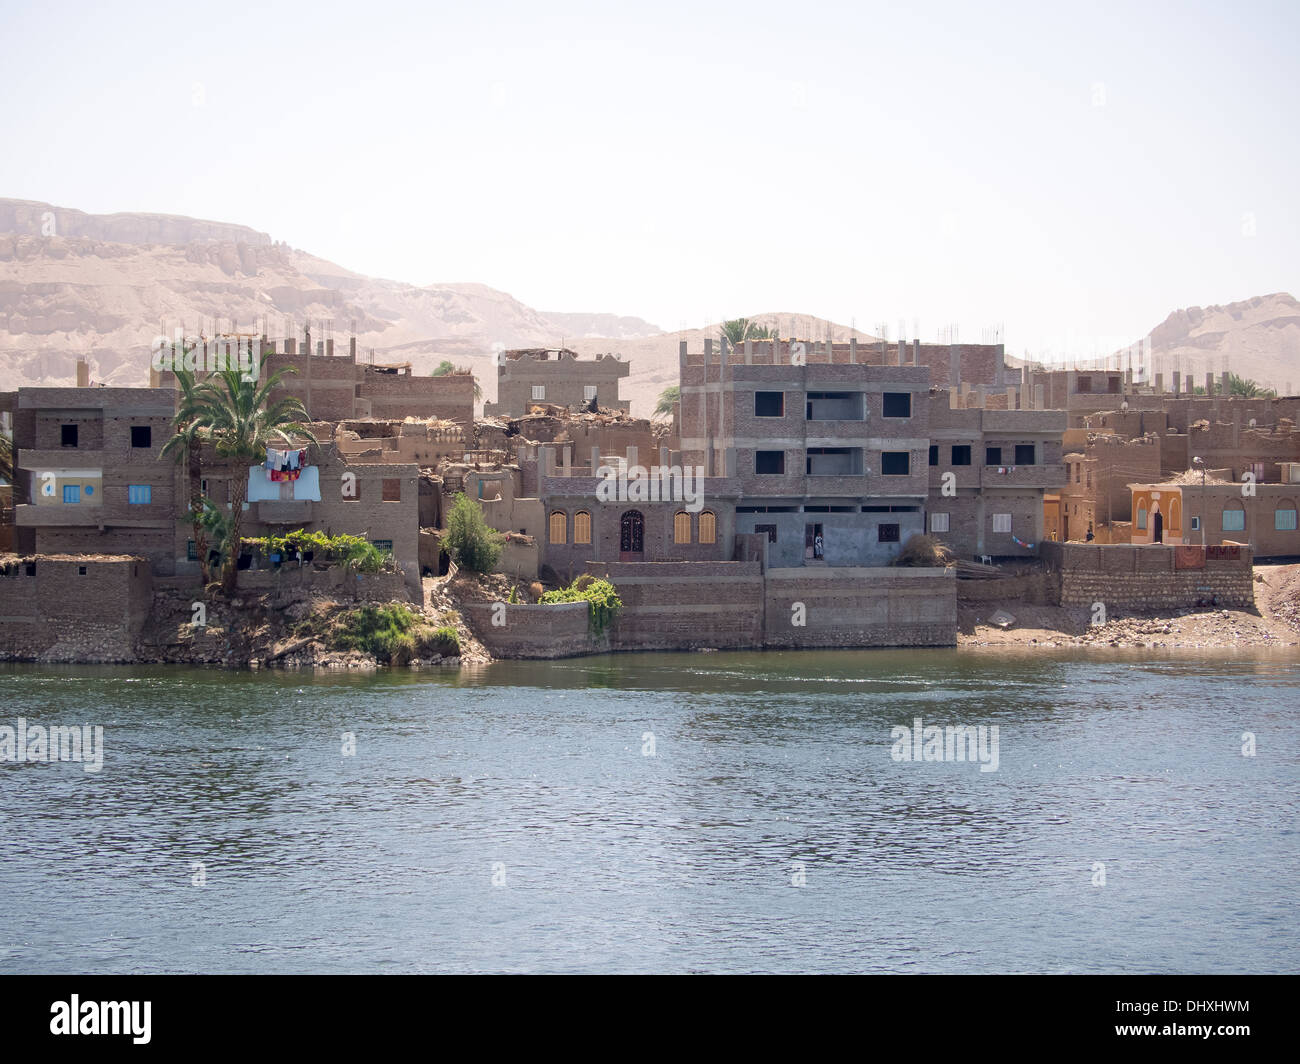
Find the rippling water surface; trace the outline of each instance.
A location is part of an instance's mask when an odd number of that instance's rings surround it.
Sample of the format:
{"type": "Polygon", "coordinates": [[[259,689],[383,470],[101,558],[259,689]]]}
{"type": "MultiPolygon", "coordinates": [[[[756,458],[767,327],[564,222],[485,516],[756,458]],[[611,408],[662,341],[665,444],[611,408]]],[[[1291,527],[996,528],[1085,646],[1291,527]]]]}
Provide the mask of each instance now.
{"type": "Polygon", "coordinates": [[[172,668],[0,667],[0,724],[103,724],[105,767],[91,775],[75,764],[0,764],[0,972],[852,971],[1211,972],[1300,970],[1294,898],[1300,870],[1300,659],[1295,654],[1223,658],[931,652],[625,655],[549,663],[501,663],[467,674],[239,674],[172,668]],[[999,725],[999,767],[893,761],[889,729],[919,717],[932,724],[999,725]],[[356,756],[341,756],[342,732],[356,733],[356,756]],[[1257,756],[1242,756],[1245,731],[1256,735],[1257,756]]]}

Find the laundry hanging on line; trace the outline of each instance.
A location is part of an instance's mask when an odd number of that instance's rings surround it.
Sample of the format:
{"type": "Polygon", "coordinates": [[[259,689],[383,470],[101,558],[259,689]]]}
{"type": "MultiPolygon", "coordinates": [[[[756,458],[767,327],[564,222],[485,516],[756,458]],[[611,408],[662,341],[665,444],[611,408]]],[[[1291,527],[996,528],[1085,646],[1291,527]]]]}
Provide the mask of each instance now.
{"type": "Polygon", "coordinates": [[[287,451],[282,451],[268,446],[265,467],[272,482],[294,481],[298,479],[306,461],[306,450],[302,449],[287,451]]]}

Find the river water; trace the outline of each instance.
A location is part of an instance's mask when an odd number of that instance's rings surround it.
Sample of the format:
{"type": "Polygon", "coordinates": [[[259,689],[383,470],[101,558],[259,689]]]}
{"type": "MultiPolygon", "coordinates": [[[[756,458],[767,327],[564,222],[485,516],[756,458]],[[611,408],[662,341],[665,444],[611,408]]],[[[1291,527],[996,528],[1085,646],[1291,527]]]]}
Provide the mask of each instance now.
{"type": "Polygon", "coordinates": [[[1300,869],[1300,656],[1288,651],[1228,657],[1115,651],[962,651],[624,655],[541,663],[503,662],[465,673],[232,673],[181,668],[0,667],[0,725],[103,725],[103,769],[91,773],[75,762],[0,764],[0,972],[892,971],[919,972],[1275,972],[1300,970],[1295,898],[1300,869]],[[996,772],[969,761],[897,761],[890,728],[923,724],[998,727],[996,772]],[[1254,735],[1255,756],[1243,755],[1244,732],[1254,735]]]}

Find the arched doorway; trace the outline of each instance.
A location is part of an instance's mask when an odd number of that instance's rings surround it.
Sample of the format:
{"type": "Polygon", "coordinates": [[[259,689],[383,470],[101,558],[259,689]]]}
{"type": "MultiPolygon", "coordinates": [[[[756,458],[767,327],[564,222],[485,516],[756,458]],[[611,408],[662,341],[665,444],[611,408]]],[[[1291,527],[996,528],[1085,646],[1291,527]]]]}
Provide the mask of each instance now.
{"type": "Polygon", "coordinates": [[[643,555],[644,547],[644,521],[643,516],[639,511],[629,510],[622,514],[620,524],[620,561],[640,561],[643,555]]]}
{"type": "Polygon", "coordinates": [[[1163,515],[1158,509],[1153,516],[1153,543],[1162,543],[1163,539],[1163,515]]]}

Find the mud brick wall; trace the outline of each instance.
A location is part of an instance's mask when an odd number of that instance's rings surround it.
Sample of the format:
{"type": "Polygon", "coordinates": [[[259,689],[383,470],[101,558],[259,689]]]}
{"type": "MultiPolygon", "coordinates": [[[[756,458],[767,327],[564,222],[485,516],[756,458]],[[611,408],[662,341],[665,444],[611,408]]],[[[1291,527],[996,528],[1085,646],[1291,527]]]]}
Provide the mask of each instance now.
{"type": "Polygon", "coordinates": [[[22,559],[6,558],[11,575],[0,575],[0,660],[32,660],[50,662],[114,663],[134,661],[134,641],[147,619],[152,599],[152,576],[148,561],[142,558],[82,559],[53,559],[37,556],[22,559]],[[34,575],[27,575],[27,565],[34,564],[34,575]]]}
{"type": "Polygon", "coordinates": [[[763,578],[759,562],[737,562],[588,563],[585,571],[614,584],[624,605],[611,626],[611,648],[619,650],[686,650],[704,648],[757,648],[763,645],[763,578]]]}
{"type": "Polygon", "coordinates": [[[1139,609],[1166,609],[1189,608],[1212,599],[1216,605],[1248,608],[1254,606],[1253,557],[1250,547],[1241,547],[1238,560],[1207,558],[1204,569],[1175,569],[1173,547],[1160,545],[1094,544],[1045,544],[1044,560],[1060,570],[1060,606],[1089,606],[1098,601],[1110,608],[1139,609]]]}
{"type": "Polygon", "coordinates": [[[411,587],[404,573],[354,573],[340,565],[318,570],[310,564],[299,567],[294,561],[275,569],[240,572],[238,590],[258,593],[269,592],[272,607],[279,607],[302,601],[305,594],[332,597],[341,602],[355,601],[366,602],[412,601],[411,587]]]}
{"type": "Polygon", "coordinates": [[[1060,571],[1042,571],[1025,573],[1001,579],[956,580],[956,593],[960,604],[1018,601],[1035,605],[1058,605],[1060,600],[1060,571]]]}
{"type": "Polygon", "coordinates": [[[491,603],[466,604],[462,609],[465,619],[477,637],[494,657],[506,659],[544,659],[569,657],[601,652],[608,649],[608,634],[598,643],[589,633],[588,604],[581,602],[548,604],[503,604],[505,611],[491,603]],[[504,620],[505,624],[493,625],[494,612],[504,620]]]}
{"type": "Polygon", "coordinates": [[[956,581],[951,570],[878,568],[817,570],[809,568],[767,571],[765,645],[772,647],[851,647],[950,646],[956,643],[956,581]],[[796,602],[804,604],[804,625],[794,623],[796,602]]]}

